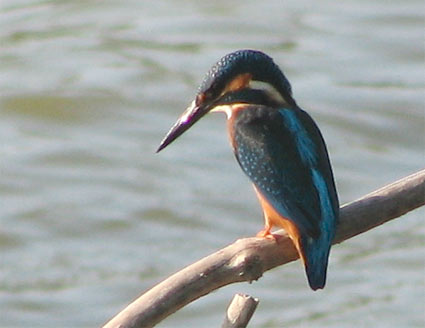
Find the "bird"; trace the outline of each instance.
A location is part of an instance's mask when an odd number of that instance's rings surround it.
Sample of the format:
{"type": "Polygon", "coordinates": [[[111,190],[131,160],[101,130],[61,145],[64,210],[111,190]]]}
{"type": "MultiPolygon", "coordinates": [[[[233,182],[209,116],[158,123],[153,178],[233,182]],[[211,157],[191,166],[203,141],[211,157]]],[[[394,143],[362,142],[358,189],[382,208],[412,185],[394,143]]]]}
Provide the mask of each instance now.
{"type": "Polygon", "coordinates": [[[274,238],[271,229],[275,227],[284,229],[291,239],[304,265],[308,283],[312,290],[323,289],[326,283],[327,268],[331,245],[334,238],[339,219],[339,204],[334,177],[325,141],[317,125],[309,114],[298,106],[292,95],[292,87],[283,72],[270,56],[259,50],[243,49],[225,55],[208,71],[198,90],[195,98],[162,140],[157,152],[161,151],[188,129],[208,112],[224,112],[227,117],[227,129],[235,157],[241,168],[251,181],[263,211],[266,226],[256,236],[266,238],[274,238]]]}

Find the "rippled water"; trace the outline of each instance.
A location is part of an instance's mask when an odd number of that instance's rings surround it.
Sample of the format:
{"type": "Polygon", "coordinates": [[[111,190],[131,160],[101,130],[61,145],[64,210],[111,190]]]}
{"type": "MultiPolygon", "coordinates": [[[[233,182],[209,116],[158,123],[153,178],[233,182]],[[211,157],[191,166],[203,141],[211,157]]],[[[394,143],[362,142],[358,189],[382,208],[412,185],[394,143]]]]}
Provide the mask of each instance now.
{"type": "MultiPolygon", "coordinates": [[[[316,119],[328,143],[342,203],[351,200],[424,167],[424,9],[422,1],[343,1],[339,2],[281,1],[152,2],[130,1],[4,1],[0,3],[0,199],[0,326],[76,327],[101,325],[140,293],[177,270],[243,236],[253,236],[263,225],[260,208],[248,181],[239,170],[228,145],[223,116],[213,114],[205,118],[159,156],[154,153],[163,135],[191,100],[204,73],[224,54],[239,48],[259,48],[276,59],[292,83],[296,100],[316,119]]],[[[314,293],[309,290],[300,262],[272,270],[256,283],[232,285],[201,299],[163,322],[160,327],[194,327],[219,326],[226,306],[235,292],[248,293],[262,300],[252,320],[252,327],[423,327],[425,323],[425,231],[423,227],[423,208],[333,248],[326,290],[314,293]]]]}

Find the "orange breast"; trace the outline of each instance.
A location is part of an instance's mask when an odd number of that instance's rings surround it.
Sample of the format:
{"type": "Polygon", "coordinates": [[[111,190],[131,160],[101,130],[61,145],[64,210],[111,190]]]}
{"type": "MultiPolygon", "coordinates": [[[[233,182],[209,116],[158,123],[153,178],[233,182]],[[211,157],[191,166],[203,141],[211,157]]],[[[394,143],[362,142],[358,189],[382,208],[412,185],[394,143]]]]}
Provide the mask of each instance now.
{"type": "Polygon", "coordinates": [[[254,188],[263,210],[265,218],[266,226],[283,228],[288,234],[294,243],[295,247],[296,247],[301,258],[305,261],[303,252],[302,251],[300,243],[300,235],[299,230],[294,223],[287,218],[279,214],[273,207],[258,190],[254,185],[254,188]]]}

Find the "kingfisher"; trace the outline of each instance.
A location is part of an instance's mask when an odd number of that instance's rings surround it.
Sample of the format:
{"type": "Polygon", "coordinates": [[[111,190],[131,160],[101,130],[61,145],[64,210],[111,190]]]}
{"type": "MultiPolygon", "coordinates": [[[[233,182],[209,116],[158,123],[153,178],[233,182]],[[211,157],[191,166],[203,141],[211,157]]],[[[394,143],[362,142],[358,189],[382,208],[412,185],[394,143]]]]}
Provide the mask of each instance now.
{"type": "Polygon", "coordinates": [[[175,123],[162,141],[157,152],[162,150],[187,130],[208,112],[224,112],[227,117],[227,125],[230,142],[235,156],[241,168],[251,181],[263,211],[266,224],[257,237],[274,238],[271,232],[272,227],[283,228],[292,240],[298,253],[304,264],[308,282],[312,290],[322,289],[325,285],[329,254],[339,218],[339,203],[332,170],[325,142],[318,127],[309,114],[299,107],[293,97],[290,83],[273,59],[261,51],[245,49],[236,51],[224,56],[209,70],[199,88],[196,97],[175,123]]]}

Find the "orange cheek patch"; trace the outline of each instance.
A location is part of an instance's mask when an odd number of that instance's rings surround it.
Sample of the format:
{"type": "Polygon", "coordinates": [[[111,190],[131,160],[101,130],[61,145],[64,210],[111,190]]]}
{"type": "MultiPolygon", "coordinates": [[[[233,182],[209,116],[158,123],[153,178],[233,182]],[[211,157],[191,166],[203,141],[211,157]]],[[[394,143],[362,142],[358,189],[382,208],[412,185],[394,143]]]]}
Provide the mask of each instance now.
{"type": "Polygon", "coordinates": [[[230,91],[234,91],[239,90],[245,87],[249,84],[252,79],[252,74],[248,73],[244,73],[244,74],[237,75],[231,82],[227,84],[226,88],[224,93],[230,91]]]}

